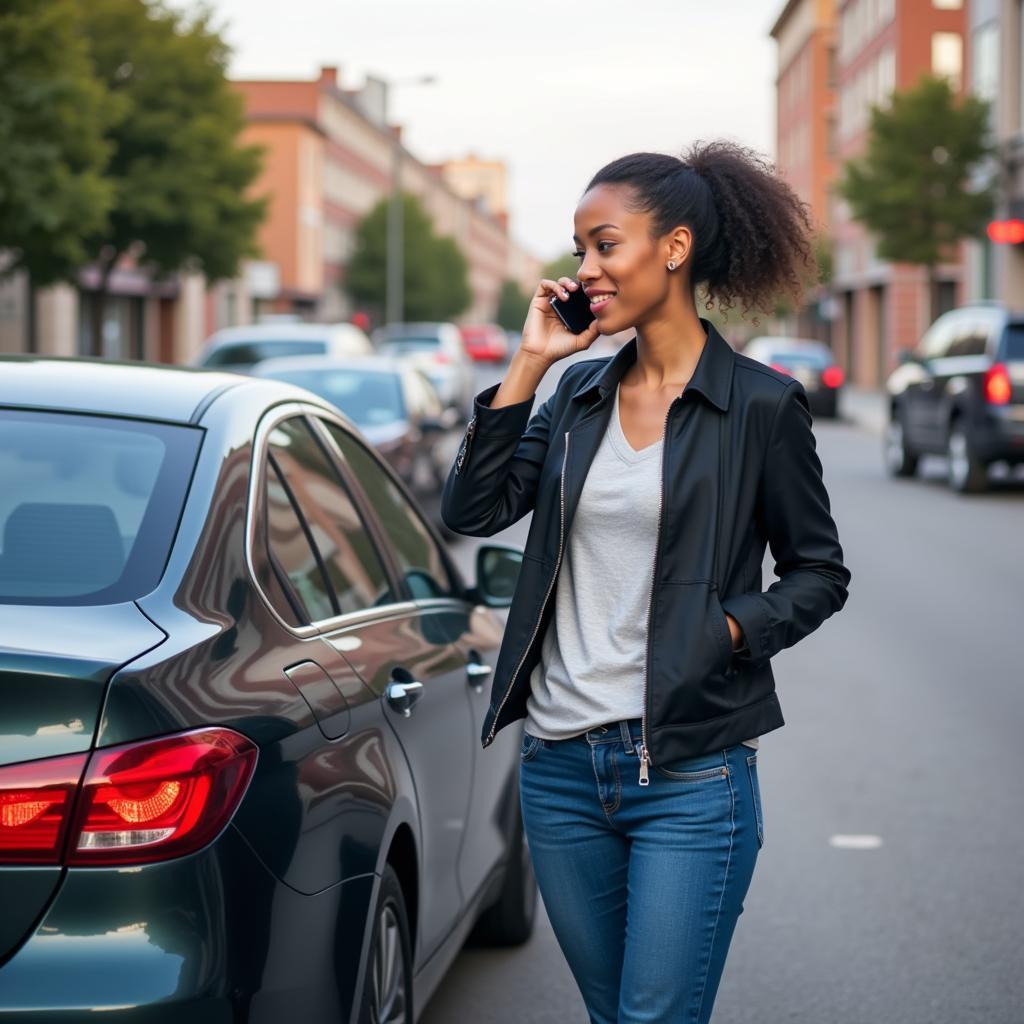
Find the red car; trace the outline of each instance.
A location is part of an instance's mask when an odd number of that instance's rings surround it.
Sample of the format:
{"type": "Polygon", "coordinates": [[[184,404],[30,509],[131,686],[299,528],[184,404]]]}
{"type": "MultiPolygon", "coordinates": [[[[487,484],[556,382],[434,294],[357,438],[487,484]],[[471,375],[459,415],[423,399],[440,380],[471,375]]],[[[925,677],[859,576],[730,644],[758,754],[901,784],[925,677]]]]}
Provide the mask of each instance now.
{"type": "Polygon", "coordinates": [[[508,357],[508,344],[505,332],[502,328],[494,324],[460,326],[464,347],[474,361],[502,362],[508,357]]]}

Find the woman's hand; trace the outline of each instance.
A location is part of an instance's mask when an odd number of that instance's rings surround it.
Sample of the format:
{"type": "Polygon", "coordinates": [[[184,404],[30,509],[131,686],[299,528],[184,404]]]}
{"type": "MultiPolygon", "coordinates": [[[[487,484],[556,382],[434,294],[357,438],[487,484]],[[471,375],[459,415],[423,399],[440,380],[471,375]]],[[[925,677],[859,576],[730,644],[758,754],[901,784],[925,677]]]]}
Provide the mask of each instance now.
{"type": "Polygon", "coordinates": [[[737,621],[730,615],[726,612],[726,617],[732,644],[732,648],[734,651],[743,646],[743,632],[737,621]]]}
{"type": "Polygon", "coordinates": [[[545,279],[541,281],[531,301],[518,351],[544,364],[549,365],[575,352],[589,348],[599,335],[596,318],[583,333],[577,335],[567,330],[550,305],[550,299],[556,296],[561,299],[567,299],[570,291],[575,291],[580,287],[579,283],[568,277],[561,277],[557,281],[545,279]]]}

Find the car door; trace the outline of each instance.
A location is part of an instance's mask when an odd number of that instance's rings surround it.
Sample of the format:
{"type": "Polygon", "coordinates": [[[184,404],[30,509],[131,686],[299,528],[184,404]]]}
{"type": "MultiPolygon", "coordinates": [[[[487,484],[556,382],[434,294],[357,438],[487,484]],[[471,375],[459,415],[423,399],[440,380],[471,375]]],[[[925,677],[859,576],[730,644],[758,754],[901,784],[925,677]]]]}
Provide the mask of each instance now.
{"type": "Polygon", "coordinates": [[[466,631],[471,608],[460,596],[461,583],[423,520],[382,463],[351,432],[327,417],[315,418],[373,526],[381,548],[392,562],[404,600],[380,615],[324,633],[324,638],[338,650],[385,705],[385,716],[400,741],[415,779],[421,829],[421,860],[418,962],[429,956],[446,936],[461,912],[467,893],[461,884],[458,867],[468,822],[476,739],[466,658],[455,643],[466,631]]]}

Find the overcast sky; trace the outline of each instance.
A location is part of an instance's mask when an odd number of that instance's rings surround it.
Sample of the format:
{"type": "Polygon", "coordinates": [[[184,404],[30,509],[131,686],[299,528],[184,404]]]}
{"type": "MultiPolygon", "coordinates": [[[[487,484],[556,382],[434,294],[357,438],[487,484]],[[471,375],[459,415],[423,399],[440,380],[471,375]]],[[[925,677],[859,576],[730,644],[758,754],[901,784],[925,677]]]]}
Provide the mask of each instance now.
{"type": "Polygon", "coordinates": [[[391,117],[404,125],[404,139],[415,156],[430,163],[472,152],[483,158],[505,160],[509,169],[509,201],[512,235],[545,260],[570,250],[573,210],[589,177],[607,161],[631,151],[646,150],[677,153],[693,140],[727,137],[774,155],[774,44],[767,33],[784,0],[588,0],[564,4],[526,0],[503,4],[489,0],[210,0],[218,23],[234,50],[234,77],[313,77],[321,64],[340,66],[344,86],[357,87],[367,72],[389,79],[436,74],[437,84],[395,90],[391,117]]]}

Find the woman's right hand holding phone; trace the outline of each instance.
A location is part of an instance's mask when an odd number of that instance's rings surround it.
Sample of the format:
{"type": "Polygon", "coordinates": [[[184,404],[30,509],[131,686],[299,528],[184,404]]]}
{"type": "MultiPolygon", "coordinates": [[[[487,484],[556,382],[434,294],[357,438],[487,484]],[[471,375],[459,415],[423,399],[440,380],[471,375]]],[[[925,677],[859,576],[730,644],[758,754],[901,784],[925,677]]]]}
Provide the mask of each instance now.
{"type": "Polygon", "coordinates": [[[564,300],[569,298],[569,292],[577,290],[582,286],[570,277],[561,277],[557,281],[546,279],[541,281],[531,300],[519,348],[524,353],[543,362],[549,366],[560,359],[590,347],[598,336],[598,325],[595,319],[582,334],[575,334],[567,329],[551,306],[550,300],[554,297],[564,300]]]}

